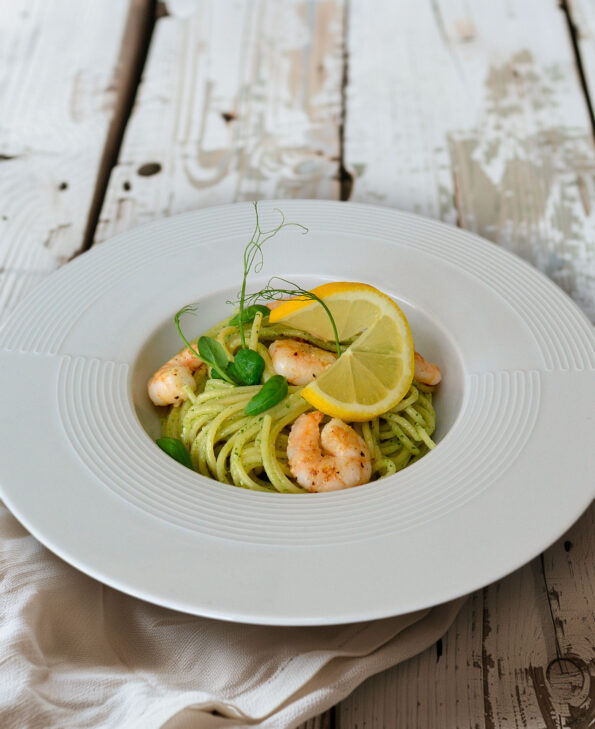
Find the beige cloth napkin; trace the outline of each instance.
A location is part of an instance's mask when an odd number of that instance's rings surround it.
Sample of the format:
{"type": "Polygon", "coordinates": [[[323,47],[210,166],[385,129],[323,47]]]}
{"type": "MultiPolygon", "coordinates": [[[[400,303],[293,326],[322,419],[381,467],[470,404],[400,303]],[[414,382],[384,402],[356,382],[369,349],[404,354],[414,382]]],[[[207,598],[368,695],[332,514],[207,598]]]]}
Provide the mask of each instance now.
{"type": "Polygon", "coordinates": [[[427,648],[449,628],[463,600],[400,617],[343,626],[303,628],[268,627],[229,623],[196,617],[148,604],[105,586],[70,567],[31,537],[0,502],[0,728],[14,729],[212,729],[256,726],[268,729],[288,729],[329,708],[350,693],[362,680],[427,648]]]}

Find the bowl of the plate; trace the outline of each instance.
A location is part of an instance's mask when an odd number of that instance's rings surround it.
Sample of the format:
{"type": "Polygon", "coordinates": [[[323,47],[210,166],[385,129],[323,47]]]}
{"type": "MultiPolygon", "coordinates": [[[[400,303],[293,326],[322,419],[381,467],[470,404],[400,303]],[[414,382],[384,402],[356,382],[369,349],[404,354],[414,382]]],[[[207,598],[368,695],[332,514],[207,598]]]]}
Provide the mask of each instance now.
{"type": "MultiPolygon", "coordinates": [[[[407,317],[413,335],[415,347],[427,360],[438,364],[443,375],[443,381],[434,394],[437,426],[433,438],[437,444],[444,438],[454,423],[460,411],[464,396],[465,382],[463,365],[454,339],[431,314],[416,306],[414,302],[400,300],[393,293],[393,297],[407,317]]],[[[131,394],[139,422],[152,439],[159,438],[161,431],[161,421],[168,409],[152,405],[147,393],[147,383],[152,374],[184,346],[177,332],[173,319],[175,311],[166,312],[150,334],[141,344],[133,363],[131,375],[131,394]]],[[[225,317],[232,315],[233,307],[228,302],[237,297],[237,287],[214,291],[210,293],[197,291],[191,303],[197,304],[195,315],[185,315],[182,324],[187,338],[195,339],[225,317]]],[[[311,289],[329,281],[328,277],[299,274],[289,278],[304,288],[311,289]]],[[[266,284],[266,279],[257,279],[251,282],[256,291],[266,284]]]]}

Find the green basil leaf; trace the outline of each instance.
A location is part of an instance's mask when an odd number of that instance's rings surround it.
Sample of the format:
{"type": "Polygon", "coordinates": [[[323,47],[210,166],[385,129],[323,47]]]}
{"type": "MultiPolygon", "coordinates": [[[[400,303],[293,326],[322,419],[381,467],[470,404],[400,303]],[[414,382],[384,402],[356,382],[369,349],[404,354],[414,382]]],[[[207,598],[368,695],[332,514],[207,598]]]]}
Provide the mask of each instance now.
{"type": "Polygon", "coordinates": [[[270,312],[269,308],[263,305],[251,305],[244,309],[241,316],[239,311],[229,322],[229,326],[239,326],[241,317],[241,324],[244,324],[252,322],[259,311],[264,316],[268,316],[270,312]]]}
{"type": "Polygon", "coordinates": [[[256,385],[260,383],[265,366],[264,359],[256,351],[248,349],[240,349],[235,356],[233,366],[234,372],[239,378],[243,385],[256,385]]]}
{"type": "Polygon", "coordinates": [[[238,372],[236,367],[235,362],[229,362],[226,369],[226,373],[228,377],[232,380],[233,384],[241,385],[245,384],[242,379],[238,372]]]}
{"type": "Polygon", "coordinates": [[[170,437],[164,437],[157,439],[156,444],[173,459],[192,470],[194,470],[189,453],[181,441],[178,439],[170,437]]]}
{"type": "Polygon", "coordinates": [[[288,392],[288,384],[286,378],[280,375],[274,375],[264,384],[259,392],[249,401],[244,410],[245,415],[256,415],[272,407],[284,399],[288,392]]]}
{"type": "Polygon", "coordinates": [[[206,362],[217,369],[221,372],[225,372],[229,362],[227,355],[222,345],[216,340],[207,336],[201,336],[198,341],[198,350],[201,358],[206,362]]]}
{"type": "Polygon", "coordinates": [[[228,361],[227,365],[223,373],[212,366],[210,374],[211,379],[220,379],[229,382],[230,384],[239,385],[245,384],[235,370],[234,362],[228,361]]]}

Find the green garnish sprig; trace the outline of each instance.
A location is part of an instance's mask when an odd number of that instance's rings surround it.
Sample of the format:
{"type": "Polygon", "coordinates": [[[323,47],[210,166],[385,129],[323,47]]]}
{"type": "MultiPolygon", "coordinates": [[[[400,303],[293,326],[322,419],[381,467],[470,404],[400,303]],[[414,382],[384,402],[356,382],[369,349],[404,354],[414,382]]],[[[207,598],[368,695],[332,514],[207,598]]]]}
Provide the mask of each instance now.
{"type": "Polygon", "coordinates": [[[269,315],[270,311],[265,305],[252,305],[243,309],[242,315],[239,312],[227,322],[231,326],[240,326],[240,324],[244,325],[253,322],[257,313],[262,313],[264,317],[269,315]]]}
{"type": "Polygon", "coordinates": [[[240,349],[235,355],[234,361],[230,364],[228,369],[231,373],[239,382],[239,384],[250,385],[256,385],[260,383],[265,367],[264,359],[255,351],[250,349],[240,349]]]}
{"type": "Polygon", "coordinates": [[[245,301],[249,303],[260,300],[271,301],[283,300],[287,298],[296,298],[299,300],[312,300],[317,302],[322,306],[329,318],[332,328],[335,341],[335,345],[338,357],[341,357],[341,347],[335,320],[329,308],[325,302],[313,292],[304,289],[295,283],[281,277],[272,277],[267,283],[265,287],[259,291],[244,297],[245,301]],[[278,281],[292,288],[284,288],[272,284],[276,281],[278,281]]]}
{"type": "MultiPolygon", "coordinates": [[[[233,385],[255,385],[260,383],[265,367],[264,359],[255,351],[248,348],[246,342],[245,325],[253,321],[258,313],[268,317],[269,308],[256,302],[260,300],[271,301],[291,297],[314,300],[321,304],[329,317],[333,329],[338,357],[342,354],[335,321],[328,307],[320,297],[283,278],[275,277],[269,281],[263,290],[246,296],[246,284],[248,276],[252,271],[259,273],[264,265],[262,246],[285,227],[293,226],[301,228],[304,233],[308,232],[307,228],[299,223],[287,222],[282,211],[277,209],[282,219],[276,227],[266,230],[261,229],[258,202],[253,202],[256,220],[251,239],[244,249],[242,286],[236,302],[227,302],[239,304],[239,312],[229,320],[229,325],[238,327],[242,346],[231,361],[221,343],[209,336],[201,336],[195,346],[188,340],[181,329],[180,320],[184,314],[196,314],[196,305],[188,305],[179,310],[174,318],[176,328],[182,340],[192,353],[211,368],[211,377],[222,379],[233,385]],[[271,285],[276,280],[292,288],[281,288],[271,285]]],[[[247,404],[244,413],[254,415],[269,409],[285,398],[288,392],[288,383],[285,377],[276,374],[264,384],[261,389],[247,404]]],[[[168,443],[170,455],[175,452],[181,458],[185,457],[176,444],[168,443]]]]}
{"type": "Polygon", "coordinates": [[[207,365],[211,367],[212,371],[218,378],[226,381],[231,384],[236,384],[232,376],[228,371],[228,367],[230,362],[224,349],[218,341],[208,336],[201,336],[197,343],[198,351],[186,337],[181,328],[180,319],[183,315],[196,313],[197,305],[186,305],[176,313],[174,320],[178,333],[188,349],[207,365]]]}
{"type": "MultiPolygon", "coordinates": [[[[298,223],[286,222],[283,212],[277,208],[277,210],[281,216],[281,222],[275,227],[269,230],[262,230],[260,223],[260,218],[258,210],[258,204],[255,200],[253,204],[256,218],[254,230],[251,239],[244,249],[243,260],[243,276],[241,289],[238,296],[239,310],[240,308],[238,322],[242,324],[247,323],[244,312],[246,299],[246,283],[248,275],[253,269],[255,273],[261,272],[264,262],[262,247],[266,242],[284,228],[293,226],[301,228],[305,234],[309,231],[306,227],[298,223]]],[[[243,349],[246,349],[245,333],[243,328],[240,324],[240,335],[243,349]]],[[[257,312],[255,310],[252,320],[257,312]]]]}
{"type": "Polygon", "coordinates": [[[212,377],[224,380],[231,384],[238,385],[259,385],[265,366],[264,360],[257,352],[248,349],[237,352],[234,360],[230,361],[224,347],[215,339],[208,336],[201,336],[198,340],[196,349],[183,333],[180,324],[180,319],[184,314],[196,314],[196,305],[187,305],[177,312],[174,319],[178,333],[188,348],[201,360],[211,368],[212,377]]]}

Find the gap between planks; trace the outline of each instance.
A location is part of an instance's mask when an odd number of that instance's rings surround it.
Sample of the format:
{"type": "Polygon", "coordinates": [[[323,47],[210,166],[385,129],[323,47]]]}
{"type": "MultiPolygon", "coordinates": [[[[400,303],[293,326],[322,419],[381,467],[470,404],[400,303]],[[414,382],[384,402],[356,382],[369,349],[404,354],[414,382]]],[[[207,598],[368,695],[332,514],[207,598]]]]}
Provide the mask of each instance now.
{"type": "Polygon", "coordinates": [[[192,5],[172,0],[165,4],[168,14],[156,23],[143,77],[123,140],[117,166],[113,169],[95,235],[96,244],[138,224],[193,209],[244,200],[306,198],[339,199],[339,134],[343,64],[343,0],[296,0],[288,4],[277,0],[236,0],[233,13],[229,13],[226,4],[205,0],[192,5]],[[139,177],[139,166],[151,160],[156,174],[139,177]]]}
{"type": "Polygon", "coordinates": [[[567,0],[560,0],[560,9],[564,14],[566,21],[573,51],[579,81],[581,85],[591,124],[592,132],[595,139],[595,116],[593,106],[579,44],[579,30],[574,17],[573,9],[567,0]]]}
{"type": "Polygon", "coordinates": [[[120,78],[119,89],[115,100],[112,119],[110,123],[101,159],[80,252],[84,252],[92,246],[96,229],[112,170],[117,163],[123,137],[134,102],[144,67],[158,10],[156,0],[131,0],[129,11],[123,35],[121,48],[117,64],[117,73],[120,78]]]}

